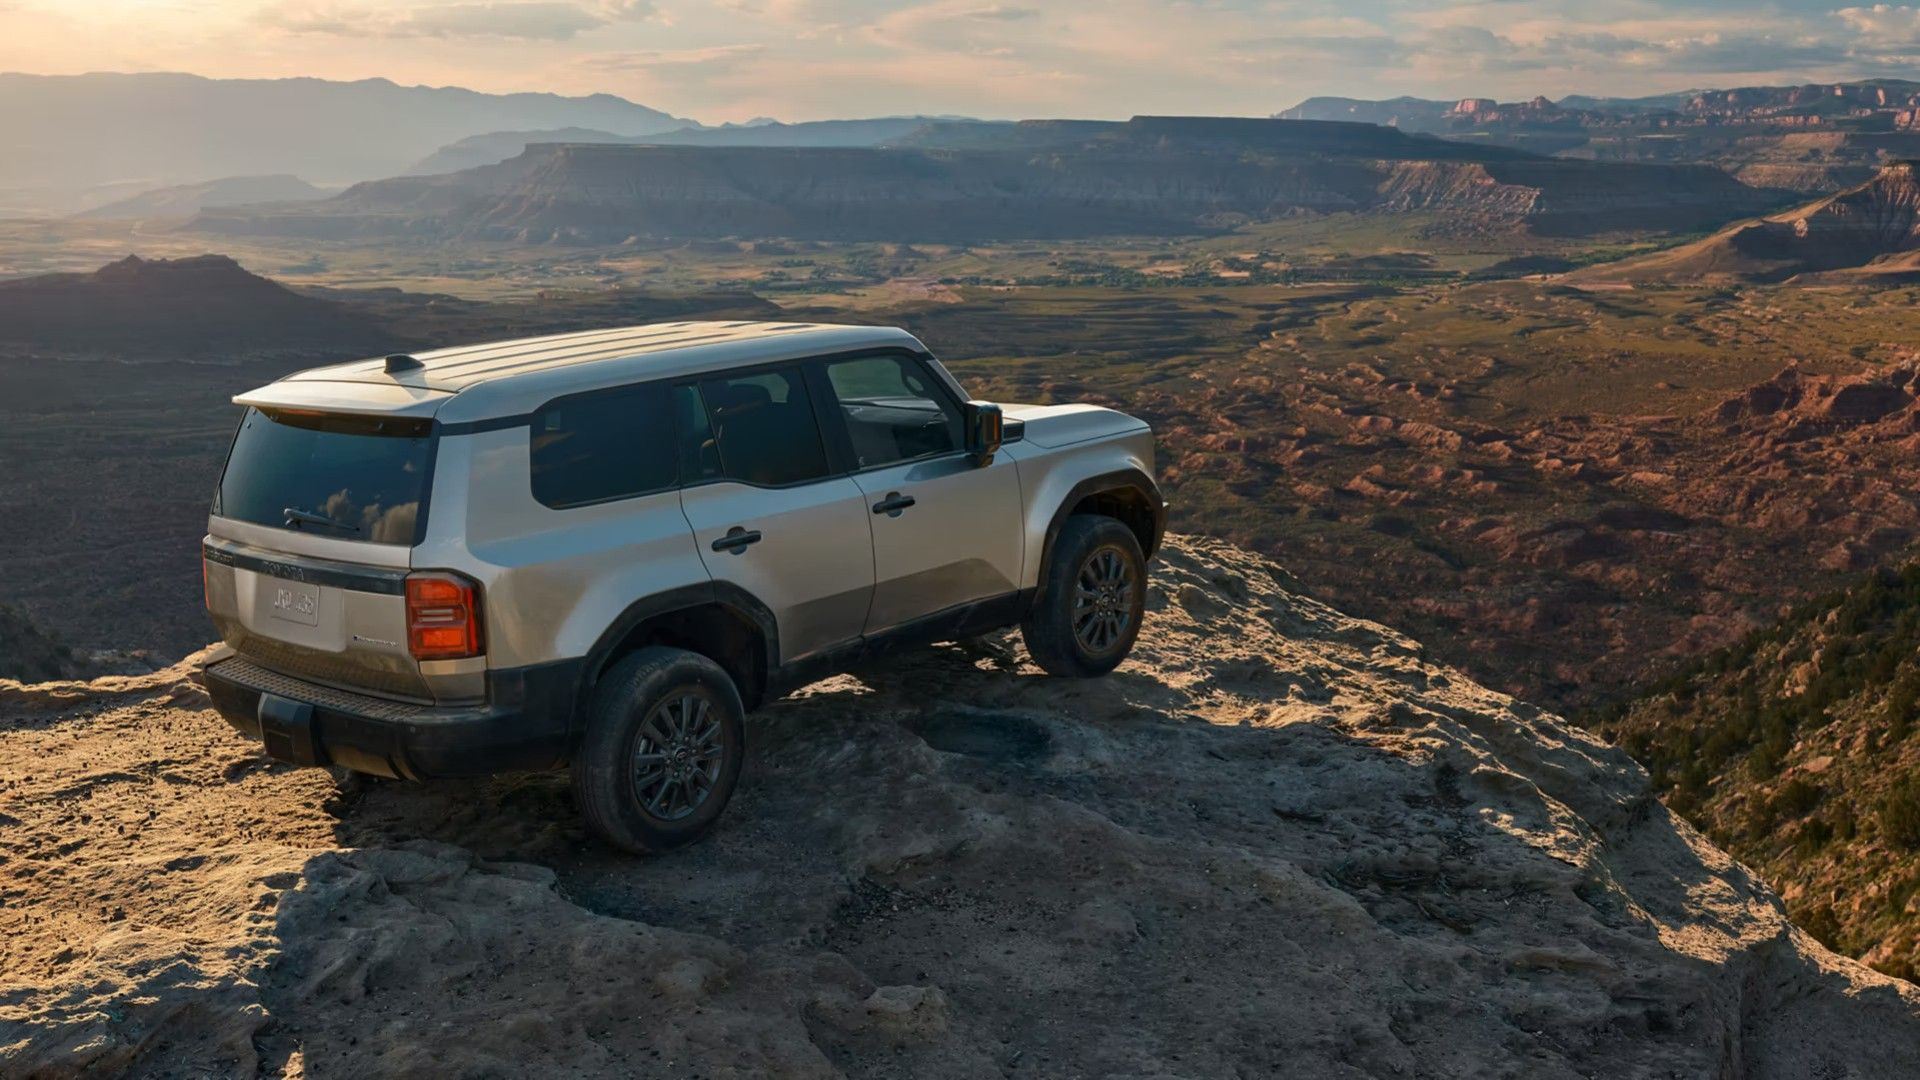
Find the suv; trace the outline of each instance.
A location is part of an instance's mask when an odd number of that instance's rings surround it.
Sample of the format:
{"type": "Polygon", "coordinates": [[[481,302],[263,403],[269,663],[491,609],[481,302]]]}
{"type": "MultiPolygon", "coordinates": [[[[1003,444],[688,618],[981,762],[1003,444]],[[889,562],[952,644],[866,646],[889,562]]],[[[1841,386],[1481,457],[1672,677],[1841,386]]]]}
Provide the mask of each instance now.
{"type": "Polygon", "coordinates": [[[745,710],[892,647],[960,638],[1018,623],[1033,660],[1053,676],[1100,676],[1125,658],[1141,626],[1147,566],[1165,527],[1146,423],[1088,405],[1002,407],[973,400],[912,335],[894,328],[748,322],[680,322],[534,338],[342,364],[300,372],[233,399],[245,408],[215,498],[202,551],[206,605],[224,641],[203,672],[214,706],[280,760],[413,780],[570,766],[579,809],[597,835],[630,852],[659,851],[699,837],[725,808],[742,765],[745,710]]]}

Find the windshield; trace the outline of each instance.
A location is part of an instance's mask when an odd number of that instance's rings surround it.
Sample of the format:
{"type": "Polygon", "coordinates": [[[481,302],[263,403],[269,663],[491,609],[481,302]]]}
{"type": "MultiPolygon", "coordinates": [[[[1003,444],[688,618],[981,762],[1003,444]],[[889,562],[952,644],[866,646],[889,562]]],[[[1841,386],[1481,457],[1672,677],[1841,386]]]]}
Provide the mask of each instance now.
{"type": "Polygon", "coordinates": [[[213,514],[251,523],[377,543],[414,545],[424,527],[424,510],[433,446],[430,420],[297,413],[249,408],[241,422],[214,502],[213,514]]]}

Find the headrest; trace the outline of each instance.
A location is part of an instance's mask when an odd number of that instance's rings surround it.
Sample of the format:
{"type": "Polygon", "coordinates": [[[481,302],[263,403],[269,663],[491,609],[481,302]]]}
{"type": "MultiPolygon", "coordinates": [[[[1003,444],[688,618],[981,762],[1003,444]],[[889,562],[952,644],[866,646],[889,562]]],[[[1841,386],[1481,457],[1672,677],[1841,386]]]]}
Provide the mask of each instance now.
{"type": "Polygon", "coordinates": [[[766,387],[752,383],[730,383],[723,386],[720,391],[720,399],[715,407],[717,412],[733,412],[756,406],[772,404],[771,393],[766,387]]]}

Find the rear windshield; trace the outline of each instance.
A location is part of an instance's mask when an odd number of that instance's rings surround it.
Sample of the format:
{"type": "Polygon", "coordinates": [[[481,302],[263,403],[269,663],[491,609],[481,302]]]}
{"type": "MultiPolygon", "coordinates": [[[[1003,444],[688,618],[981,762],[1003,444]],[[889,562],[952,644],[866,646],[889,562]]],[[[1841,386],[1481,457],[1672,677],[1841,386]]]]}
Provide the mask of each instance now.
{"type": "Polygon", "coordinates": [[[342,538],[392,544],[416,544],[422,531],[433,446],[431,420],[302,414],[249,408],[242,420],[214,501],[213,513],[230,519],[342,538]]]}

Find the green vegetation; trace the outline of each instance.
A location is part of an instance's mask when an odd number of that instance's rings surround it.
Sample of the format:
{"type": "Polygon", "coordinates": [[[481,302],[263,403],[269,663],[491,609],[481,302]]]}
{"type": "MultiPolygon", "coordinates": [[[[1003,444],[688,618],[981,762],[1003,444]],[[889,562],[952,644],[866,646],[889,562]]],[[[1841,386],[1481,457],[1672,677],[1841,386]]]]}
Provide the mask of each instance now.
{"type": "Polygon", "coordinates": [[[1883,835],[1892,843],[1908,851],[1920,850],[1920,776],[1910,775],[1895,783],[1881,801],[1878,812],[1878,821],[1883,835]]]}
{"type": "Polygon", "coordinates": [[[1585,718],[1644,762],[1670,805],[1789,891],[1796,916],[1825,943],[1866,958],[1889,973],[1911,975],[1920,959],[1920,933],[1906,913],[1907,900],[1920,886],[1906,868],[1920,845],[1920,744],[1911,737],[1916,699],[1920,694],[1920,569],[1919,565],[1873,572],[1849,588],[1800,604],[1784,619],[1649,686],[1643,696],[1585,718]],[[1884,902],[1864,905],[1856,902],[1878,890],[1884,902]]]}

